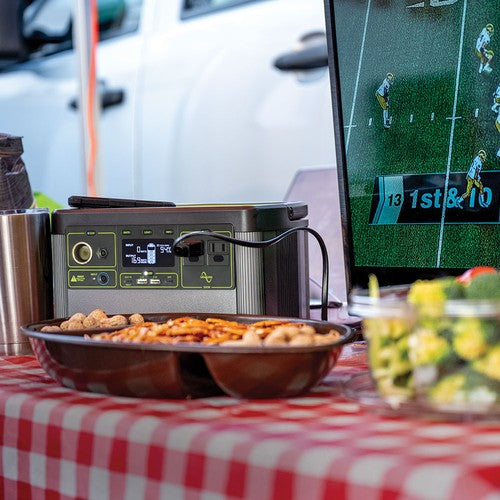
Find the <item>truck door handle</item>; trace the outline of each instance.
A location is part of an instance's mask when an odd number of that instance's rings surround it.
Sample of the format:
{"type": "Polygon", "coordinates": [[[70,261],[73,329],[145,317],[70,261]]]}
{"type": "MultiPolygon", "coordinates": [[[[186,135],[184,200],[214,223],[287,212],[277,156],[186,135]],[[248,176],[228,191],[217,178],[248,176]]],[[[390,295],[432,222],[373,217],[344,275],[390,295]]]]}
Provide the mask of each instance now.
{"type": "MultiPolygon", "coordinates": [[[[103,110],[110,107],[122,104],[125,99],[125,93],[123,89],[105,89],[100,91],[100,95],[101,109],[103,110]]],[[[79,106],[78,99],[74,97],[69,103],[69,108],[76,110],[79,106]]]]}
{"type": "Polygon", "coordinates": [[[123,89],[110,89],[108,90],[104,90],[101,94],[101,108],[104,109],[114,106],[119,105],[123,103],[125,98],[125,93],[123,89]]]}
{"type": "Polygon", "coordinates": [[[306,47],[283,54],[275,59],[273,66],[282,71],[303,71],[316,69],[326,67],[328,66],[328,52],[326,44],[321,44],[310,47],[306,47]]]}

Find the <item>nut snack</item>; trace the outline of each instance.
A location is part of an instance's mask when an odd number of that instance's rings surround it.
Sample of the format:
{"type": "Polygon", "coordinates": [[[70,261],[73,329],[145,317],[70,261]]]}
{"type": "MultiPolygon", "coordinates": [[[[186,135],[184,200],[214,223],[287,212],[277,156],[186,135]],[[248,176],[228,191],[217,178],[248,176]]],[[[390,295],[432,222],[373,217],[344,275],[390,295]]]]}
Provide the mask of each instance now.
{"type": "Polygon", "coordinates": [[[128,319],[125,316],[121,315],[108,316],[102,309],[95,309],[87,315],[80,312],[72,315],[69,319],[62,322],[58,325],[46,325],[40,330],[43,332],[61,332],[67,330],[76,330],[102,328],[110,328],[128,325],[136,325],[144,322],[144,317],[140,314],[131,314],[128,319]]]}

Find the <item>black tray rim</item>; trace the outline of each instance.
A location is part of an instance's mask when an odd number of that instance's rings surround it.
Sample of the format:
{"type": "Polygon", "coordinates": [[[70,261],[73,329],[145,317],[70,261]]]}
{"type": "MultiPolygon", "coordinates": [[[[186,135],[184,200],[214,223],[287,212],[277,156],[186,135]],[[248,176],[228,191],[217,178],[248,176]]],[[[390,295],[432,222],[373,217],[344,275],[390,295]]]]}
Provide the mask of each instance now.
{"type": "MultiPolygon", "coordinates": [[[[80,330],[65,330],[64,334],[38,331],[43,327],[63,322],[69,318],[58,318],[40,321],[21,326],[22,332],[30,339],[95,348],[110,348],[140,351],[153,351],[221,354],[240,354],[247,353],[270,354],[283,353],[297,354],[326,351],[336,348],[353,341],[357,332],[348,325],[319,320],[287,317],[250,315],[242,314],[183,312],[171,313],[141,313],[147,321],[156,321],[145,318],[175,318],[187,316],[199,319],[214,318],[250,323],[261,321],[272,321],[276,320],[303,323],[316,328],[337,330],[342,337],[333,342],[309,346],[292,346],[288,345],[270,346],[230,346],[184,343],[169,344],[153,343],[131,343],[100,340],[84,337],[86,335],[120,330],[125,327],[99,328],[80,330]]],[[[122,315],[126,317],[132,315],[127,313],[122,315]]]]}

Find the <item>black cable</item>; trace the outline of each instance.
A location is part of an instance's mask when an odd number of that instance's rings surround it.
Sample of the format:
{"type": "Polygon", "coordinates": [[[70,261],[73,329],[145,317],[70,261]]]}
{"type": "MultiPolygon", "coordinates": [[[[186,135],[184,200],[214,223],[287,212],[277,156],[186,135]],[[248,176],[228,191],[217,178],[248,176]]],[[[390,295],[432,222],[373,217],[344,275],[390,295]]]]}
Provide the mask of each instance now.
{"type": "MultiPolygon", "coordinates": [[[[194,237],[208,236],[231,243],[242,246],[253,248],[265,248],[274,245],[291,234],[298,231],[305,231],[313,235],[317,241],[320,247],[322,256],[322,276],[321,309],[321,318],[324,322],[328,320],[328,291],[329,269],[328,255],[326,246],[320,234],[316,231],[308,227],[294,227],[268,240],[260,241],[246,241],[210,231],[193,231],[178,237],[174,241],[172,247],[175,255],[186,257],[194,254],[189,251],[189,241],[183,246],[178,245],[184,241],[194,237]]],[[[199,241],[191,242],[196,245],[196,254],[201,255],[205,252],[199,241]]]]}

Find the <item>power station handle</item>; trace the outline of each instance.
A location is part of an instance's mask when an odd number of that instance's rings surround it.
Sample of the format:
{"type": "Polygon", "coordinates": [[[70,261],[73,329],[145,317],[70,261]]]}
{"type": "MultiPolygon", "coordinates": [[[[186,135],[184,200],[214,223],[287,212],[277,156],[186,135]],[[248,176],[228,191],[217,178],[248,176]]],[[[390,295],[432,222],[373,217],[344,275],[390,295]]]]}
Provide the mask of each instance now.
{"type": "Polygon", "coordinates": [[[172,202],[164,201],[141,200],[116,198],[98,197],[76,196],[70,196],[68,199],[68,205],[75,208],[116,208],[139,207],[173,207],[177,206],[172,202]]]}

